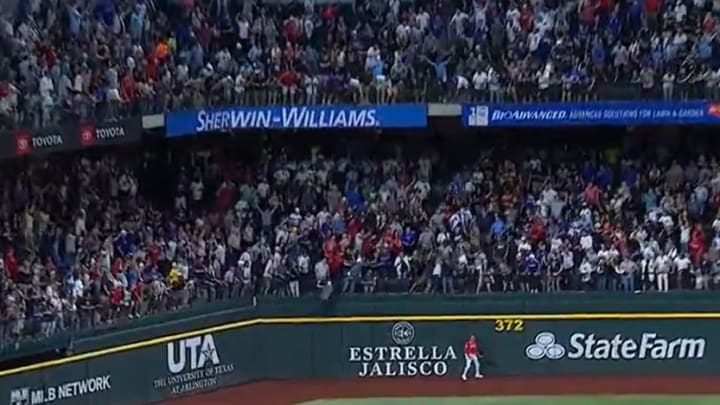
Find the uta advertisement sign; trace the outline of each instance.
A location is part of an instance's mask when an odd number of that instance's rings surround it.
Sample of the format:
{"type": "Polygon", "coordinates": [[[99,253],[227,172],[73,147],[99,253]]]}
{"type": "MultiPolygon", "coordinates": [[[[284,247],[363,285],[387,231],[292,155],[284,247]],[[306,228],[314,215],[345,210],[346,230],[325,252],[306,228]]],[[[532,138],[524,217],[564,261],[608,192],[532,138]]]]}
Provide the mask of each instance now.
{"type": "Polygon", "coordinates": [[[223,362],[219,351],[212,334],[206,334],[167,343],[166,349],[167,353],[167,367],[168,373],[163,376],[154,379],[153,386],[160,390],[167,390],[174,395],[178,395],[211,388],[218,386],[218,377],[233,373],[235,366],[233,362],[223,362]]]}

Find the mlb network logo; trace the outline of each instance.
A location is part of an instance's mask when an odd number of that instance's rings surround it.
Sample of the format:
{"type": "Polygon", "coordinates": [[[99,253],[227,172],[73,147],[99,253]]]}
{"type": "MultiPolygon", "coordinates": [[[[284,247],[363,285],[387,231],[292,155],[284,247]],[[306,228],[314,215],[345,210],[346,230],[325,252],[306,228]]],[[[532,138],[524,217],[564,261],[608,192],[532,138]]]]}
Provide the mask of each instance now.
{"type": "Polygon", "coordinates": [[[30,398],[30,391],[28,387],[23,388],[15,389],[10,392],[10,405],[31,405],[30,398]]]}
{"type": "Polygon", "coordinates": [[[470,127],[484,127],[488,126],[489,122],[489,110],[488,106],[478,105],[480,106],[475,106],[469,107],[469,112],[467,120],[467,125],[470,127]]]}

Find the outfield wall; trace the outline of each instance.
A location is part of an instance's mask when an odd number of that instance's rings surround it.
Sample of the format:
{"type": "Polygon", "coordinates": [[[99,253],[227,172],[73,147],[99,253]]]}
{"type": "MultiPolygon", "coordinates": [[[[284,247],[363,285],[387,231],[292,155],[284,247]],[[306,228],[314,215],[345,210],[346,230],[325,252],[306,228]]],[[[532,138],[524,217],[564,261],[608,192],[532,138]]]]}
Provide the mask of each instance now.
{"type": "MultiPolygon", "coordinates": [[[[139,404],[264,379],[313,378],[359,378],[436,377],[459,378],[463,363],[463,343],[471,335],[476,335],[485,354],[483,371],[490,375],[579,374],[720,374],[720,311],[713,312],[712,303],[697,301],[693,312],[674,312],[652,311],[651,298],[610,296],[577,299],[574,311],[553,311],[548,298],[517,297],[513,301],[503,297],[494,302],[491,298],[453,299],[403,297],[373,302],[379,314],[372,313],[363,299],[321,304],[314,300],[296,301],[291,309],[285,304],[268,304],[221,314],[226,322],[195,330],[192,325],[207,323],[207,319],[189,321],[184,332],[145,340],[131,338],[142,334],[137,329],[105,337],[113,346],[104,345],[95,338],[93,345],[101,348],[56,361],[0,372],[0,403],[6,401],[13,405],[58,404],[139,404]],[[506,310],[514,306],[534,309],[514,313],[506,310]],[[394,305],[398,315],[388,315],[394,305]],[[627,312],[638,307],[646,312],[627,312]]],[[[665,296],[657,308],[665,309],[672,300],[665,296]]],[[[559,309],[567,309],[564,298],[556,297],[559,309]]],[[[151,337],[164,327],[157,324],[158,331],[144,330],[151,337]]],[[[690,300],[684,300],[681,306],[691,310],[690,300]]]]}

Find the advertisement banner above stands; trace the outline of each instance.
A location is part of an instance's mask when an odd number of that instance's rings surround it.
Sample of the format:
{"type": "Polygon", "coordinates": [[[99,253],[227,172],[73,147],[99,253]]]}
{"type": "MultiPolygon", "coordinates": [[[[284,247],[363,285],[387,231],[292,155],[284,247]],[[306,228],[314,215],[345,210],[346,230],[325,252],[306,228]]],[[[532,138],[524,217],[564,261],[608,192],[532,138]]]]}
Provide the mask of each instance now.
{"type": "Polygon", "coordinates": [[[125,144],[141,141],[143,130],[141,116],[127,119],[107,121],[99,123],[88,122],[80,124],[68,124],[54,127],[32,130],[20,128],[12,131],[10,136],[0,137],[0,158],[27,157],[42,156],[53,153],[62,152],[68,152],[98,146],[125,144]]]}
{"type": "MultiPolygon", "coordinates": [[[[428,103],[426,108],[427,112],[427,119],[438,118],[459,118],[462,114],[462,106],[459,104],[437,103],[428,103]]],[[[164,128],[166,120],[166,114],[152,114],[150,115],[146,115],[142,117],[142,126],[144,130],[150,130],[164,128]]]]}
{"type": "Polygon", "coordinates": [[[113,145],[136,142],[140,141],[142,134],[142,122],[140,118],[128,119],[113,121],[109,121],[98,124],[90,123],[85,123],[80,125],[78,131],[81,146],[84,148],[96,146],[113,145]]]}
{"type": "Polygon", "coordinates": [[[428,110],[425,104],[399,104],[395,105],[371,106],[293,106],[259,107],[235,107],[176,112],[167,113],[165,122],[167,137],[174,137],[206,132],[240,129],[262,129],[267,128],[278,129],[349,128],[423,128],[427,126],[428,110]]]}
{"type": "Polygon", "coordinates": [[[513,127],[610,125],[617,126],[648,125],[664,124],[687,125],[720,124],[720,104],[710,103],[703,101],[692,101],[688,102],[602,102],[568,103],[510,104],[483,105],[485,104],[464,105],[462,118],[464,127],[513,127]]]}
{"type": "Polygon", "coordinates": [[[56,128],[49,128],[32,131],[21,129],[14,131],[12,138],[12,144],[2,151],[4,156],[9,157],[15,156],[19,157],[35,155],[42,155],[50,153],[76,149],[79,144],[76,138],[72,136],[72,132],[68,128],[58,127],[56,128]]]}

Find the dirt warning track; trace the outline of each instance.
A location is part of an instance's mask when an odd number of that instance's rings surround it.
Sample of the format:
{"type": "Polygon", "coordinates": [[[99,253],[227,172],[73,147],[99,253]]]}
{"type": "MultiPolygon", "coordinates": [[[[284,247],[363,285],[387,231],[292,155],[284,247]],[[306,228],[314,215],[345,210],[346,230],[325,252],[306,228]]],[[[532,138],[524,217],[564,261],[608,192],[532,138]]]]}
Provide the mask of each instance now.
{"type": "Polygon", "coordinates": [[[658,377],[618,376],[613,377],[599,376],[556,376],[552,377],[494,377],[464,382],[446,378],[429,378],[305,380],[267,381],[232,387],[209,393],[167,401],[161,405],[292,405],[305,401],[328,398],[404,397],[506,395],[558,395],[581,394],[711,394],[720,393],[720,377],[687,376],[679,377],[668,376],[658,377]]]}

